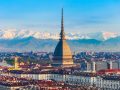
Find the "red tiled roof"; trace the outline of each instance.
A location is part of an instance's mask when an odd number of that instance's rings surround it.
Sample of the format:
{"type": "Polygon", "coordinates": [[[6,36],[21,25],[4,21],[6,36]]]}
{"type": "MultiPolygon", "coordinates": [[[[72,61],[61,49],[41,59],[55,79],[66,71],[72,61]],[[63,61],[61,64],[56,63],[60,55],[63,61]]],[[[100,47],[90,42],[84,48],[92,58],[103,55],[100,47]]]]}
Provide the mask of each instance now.
{"type": "Polygon", "coordinates": [[[120,72],[120,69],[108,69],[104,70],[100,70],[97,72],[98,74],[101,73],[113,73],[120,72]]]}

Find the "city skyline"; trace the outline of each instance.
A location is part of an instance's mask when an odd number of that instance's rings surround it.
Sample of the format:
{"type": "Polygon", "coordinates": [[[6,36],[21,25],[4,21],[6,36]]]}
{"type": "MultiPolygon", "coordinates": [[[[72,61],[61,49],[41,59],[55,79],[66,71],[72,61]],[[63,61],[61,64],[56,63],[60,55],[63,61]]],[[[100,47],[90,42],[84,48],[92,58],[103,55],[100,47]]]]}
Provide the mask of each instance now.
{"type": "Polygon", "coordinates": [[[53,32],[53,31],[58,33],[60,30],[60,11],[62,7],[64,8],[65,26],[65,31],[68,32],[98,32],[103,31],[114,32],[118,32],[119,34],[120,25],[119,27],[120,20],[119,22],[120,16],[119,8],[120,6],[120,1],[118,0],[74,0],[74,3],[73,0],[57,0],[59,1],[53,0],[29,0],[5,0],[4,1],[0,1],[0,9],[1,7],[0,14],[0,29],[15,29],[19,30],[23,29],[34,30],[44,32],[53,32]]]}
{"type": "Polygon", "coordinates": [[[120,6],[120,0],[4,0],[0,0],[0,90],[120,90],[120,31],[119,33],[120,25],[120,14],[119,10],[120,6]]]}

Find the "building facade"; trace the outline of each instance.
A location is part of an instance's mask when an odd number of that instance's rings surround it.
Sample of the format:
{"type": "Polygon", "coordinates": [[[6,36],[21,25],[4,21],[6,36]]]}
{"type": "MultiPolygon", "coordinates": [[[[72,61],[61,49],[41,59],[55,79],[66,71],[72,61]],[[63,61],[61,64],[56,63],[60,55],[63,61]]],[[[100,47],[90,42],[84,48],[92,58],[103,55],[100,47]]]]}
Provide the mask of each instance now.
{"type": "Polygon", "coordinates": [[[55,49],[54,53],[52,66],[69,66],[73,64],[73,60],[71,51],[69,46],[66,41],[64,29],[63,13],[63,9],[62,8],[62,13],[61,26],[60,38],[58,43],[55,49]]]}

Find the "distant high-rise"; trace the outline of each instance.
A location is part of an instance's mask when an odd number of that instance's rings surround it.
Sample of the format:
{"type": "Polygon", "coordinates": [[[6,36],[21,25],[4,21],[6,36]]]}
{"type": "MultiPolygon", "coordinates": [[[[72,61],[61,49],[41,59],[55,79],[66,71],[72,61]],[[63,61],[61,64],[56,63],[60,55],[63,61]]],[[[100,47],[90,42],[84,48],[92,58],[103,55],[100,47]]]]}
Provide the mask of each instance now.
{"type": "Polygon", "coordinates": [[[54,66],[62,66],[66,65],[69,66],[73,64],[73,60],[71,51],[69,46],[66,41],[64,30],[64,25],[63,12],[63,8],[62,10],[62,14],[61,23],[61,27],[60,38],[58,43],[56,47],[54,52],[53,63],[54,66]]]}

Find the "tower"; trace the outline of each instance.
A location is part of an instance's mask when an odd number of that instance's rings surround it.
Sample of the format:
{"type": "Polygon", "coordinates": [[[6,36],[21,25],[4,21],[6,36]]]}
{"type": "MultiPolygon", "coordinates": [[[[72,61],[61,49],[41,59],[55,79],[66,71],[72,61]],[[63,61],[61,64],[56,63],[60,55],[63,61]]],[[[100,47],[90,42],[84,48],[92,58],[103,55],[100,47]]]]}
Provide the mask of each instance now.
{"type": "Polygon", "coordinates": [[[66,41],[64,29],[64,21],[63,12],[63,8],[62,10],[62,14],[61,23],[61,27],[60,38],[58,43],[55,49],[53,59],[53,64],[51,65],[56,66],[62,66],[67,65],[68,66],[73,64],[73,60],[71,51],[69,46],[66,41]]]}
{"type": "Polygon", "coordinates": [[[108,65],[108,69],[113,69],[113,62],[111,61],[109,61],[108,65]]]}
{"type": "Polygon", "coordinates": [[[18,61],[19,57],[15,57],[14,60],[14,69],[17,70],[19,69],[19,62],[18,61]]]}
{"type": "Polygon", "coordinates": [[[96,72],[96,64],[94,60],[92,63],[92,72],[96,72]]]}

